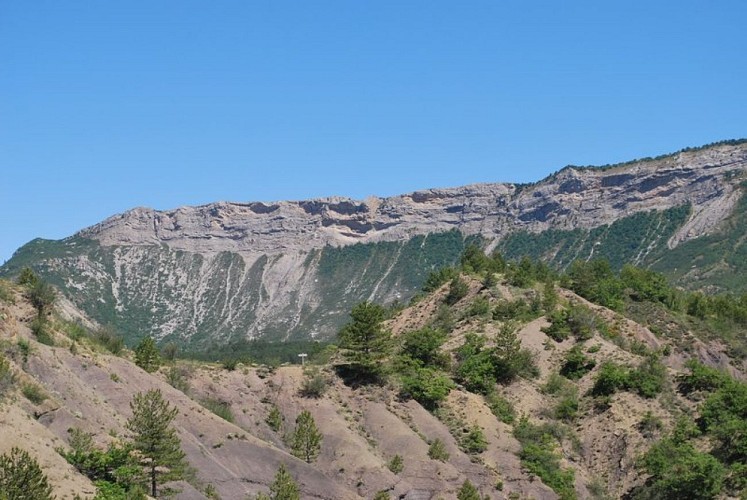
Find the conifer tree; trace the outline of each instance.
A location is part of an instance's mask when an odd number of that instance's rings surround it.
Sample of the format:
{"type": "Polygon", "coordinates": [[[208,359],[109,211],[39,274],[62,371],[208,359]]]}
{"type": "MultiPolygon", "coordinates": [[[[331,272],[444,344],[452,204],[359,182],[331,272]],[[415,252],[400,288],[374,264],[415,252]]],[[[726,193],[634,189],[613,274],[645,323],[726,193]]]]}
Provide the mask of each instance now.
{"type": "Polygon", "coordinates": [[[52,489],[48,483],[46,475],[42,471],[35,459],[24,450],[15,447],[7,454],[0,455],[0,497],[4,500],[53,500],[52,489]]]}
{"type": "Polygon", "coordinates": [[[286,468],[285,464],[281,464],[270,487],[270,500],[300,500],[300,494],[298,485],[286,468]]]}
{"type": "Polygon", "coordinates": [[[457,494],[457,500],[482,500],[478,491],[474,485],[467,478],[457,494]]]}
{"type": "Polygon", "coordinates": [[[162,398],[161,390],[151,390],[145,393],[137,393],[130,404],[133,415],[127,422],[127,427],[133,434],[133,448],[139,451],[144,460],[143,465],[148,477],[150,485],[151,496],[157,497],[159,483],[182,479],[186,465],[185,455],[181,448],[181,444],[175,430],[171,425],[178,411],[162,398]]]}
{"type": "Polygon", "coordinates": [[[292,451],[293,455],[304,460],[309,463],[313,462],[319,454],[321,447],[322,434],[319,431],[311,414],[308,410],[304,410],[298,416],[296,420],[296,428],[293,435],[292,446],[292,451]]]}
{"type": "Polygon", "coordinates": [[[391,346],[391,333],[382,327],[382,323],[385,317],[385,309],[379,305],[367,302],[363,302],[354,306],[350,314],[352,320],[343,327],[339,334],[340,346],[344,351],[344,356],[350,363],[353,370],[360,376],[364,378],[378,378],[382,371],[382,361],[389,353],[391,346]]]}
{"type": "Polygon", "coordinates": [[[157,370],[161,363],[161,359],[159,351],[154,340],[150,337],[145,337],[138,345],[135,350],[135,363],[147,372],[151,373],[157,370]]]}

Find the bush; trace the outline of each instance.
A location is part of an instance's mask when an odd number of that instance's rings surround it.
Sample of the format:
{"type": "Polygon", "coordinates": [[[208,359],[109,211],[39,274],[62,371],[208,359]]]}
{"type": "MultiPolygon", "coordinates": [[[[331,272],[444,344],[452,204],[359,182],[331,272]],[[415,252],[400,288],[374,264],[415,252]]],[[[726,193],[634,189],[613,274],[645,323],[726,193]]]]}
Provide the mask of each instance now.
{"type": "Polygon", "coordinates": [[[567,352],[560,370],[560,374],[569,379],[574,380],[578,380],[595,367],[596,363],[593,359],[585,355],[581,350],[580,346],[576,345],[567,352]]]}
{"type": "Polygon", "coordinates": [[[462,485],[457,493],[457,500],[482,500],[478,490],[467,478],[462,485]]]}
{"type": "Polygon", "coordinates": [[[627,368],[612,362],[606,362],[601,365],[599,372],[596,377],[594,385],[591,390],[591,393],[596,396],[607,396],[625,388],[629,385],[629,377],[627,368]]]}
{"type": "Polygon", "coordinates": [[[563,395],[554,408],[553,413],[554,418],[568,422],[572,422],[578,417],[579,409],[579,403],[577,391],[575,390],[569,391],[563,395]]]}
{"type": "Polygon", "coordinates": [[[8,283],[3,280],[0,280],[0,301],[10,304],[15,304],[15,298],[13,292],[8,283]]]}
{"type": "Polygon", "coordinates": [[[402,377],[402,395],[411,397],[417,401],[427,409],[434,409],[441,401],[447,397],[454,385],[450,377],[443,373],[429,368],[415,368],[402,377]]]}
{"type": "Polygon", "coordinates": [[[4,354],[0,352],[0,400],[10,388],[14,384],[15,378],[11,369],[10,362],[5,358],[4,354]]]}
{"type": "Polygon", "coordinates": [[[645,438],[651,439],[657,436],[663,428],[663,424],[662,419],[654,415],[649,409],[646,413],[638,425],[638,429],[645,438]]]}
{"type": "Polygon", "coordinates": [[[30,328],[36,339],[39,343],[50,346],[54,346],[54,340],[49,330],[49,325],[43,316],[38,316],[30,323],[30,328]]]}
{"type": "Polygon", "coordinates": [[[428,293],[433,292],[452,279],[458,276],[458,272],[453,267],[445,267],[435,271],[431,272],[426,279],[421,291],[428,293]]]}
{"type": "Polygon", "coordinates": [[[170,367],[166,372],[166,379],[169,384],[176,389],[186,394],[190,390],[189,379],[191,376],[191,371],[186,365],[176,365],[170,367]]]}
{"type": "Polygon", "coordinates": [[[161,361],[160,353],[153,338],[149,337],[144,337],[135,349],[135,364],[149,373],[155,372],[160,367],[161,361]]]}
{"type": "Polygon", "coordinates": [[[107,325],[101,327],[94,331],[91,338],[96,343],[114,355],[119,355],[124,348],[124,341],[122,337],[118,335],[112,326],[107,325]]]}
{"type": "Polygon", "coordinates": [[[276,405],[273,405],[265,421],[273,431],[278,432],[282,429],[283,417],[279,409],[276,405]]]}
{"type": "Polygon", "coordinates": [[[659,394],[663,389],[666,383],[667,377],[666,367],[655,357],[649,357],[635,369],[629,373],[629,379],[628,388],[633,390],[643,397],[648,398],[652,398],[659,394]]]}
{"type": "Polygon", "coordinates": [[[686,394],[699,391],[711,392],[720,388],[729,380],[729,376],[725,373],[717,369],[709,367],[695,360],[688,360],[685,366],[691,371],[679,377],[680,382],[679,387],[680,391],[686,394]]]}
{"type": "Polygon", "coordinates": [[[441,440],[437,438],[430,445],[428,450],[428,454],[429,458],[440,461],[445,462],[449,459],[450,455],[446,449],[445,444],[441,440]]]}
{"type": "Polygon", "coordinates": [[[722,490],[725,473],[723,466],[710,454],[699,452],[691,443],[677,443],[670,439],[664,439],[650,448],[641,461],[642,466],[646,472],[652,476],[648,484],[635,493],[637,498],[671,498],[708,499],[717,497],[722,490]]]}
{"type": "Polygon", "coordinates": [[[478,316],[487,316],[490,312],[490,304],[487,298],[481,296],[477,296],[472,302],[469,306],[465,312],[465,315],[469,317],[478,316]]]}
{"type": "Polygon", "coordinates": [[[38,385],[31,383],[27,383],[22,385],[22,393],[28,400],[37,405],[43,403],[48,397],[46,393],[38,385]]]}
{"type": "Polygon", "coordinates": [[[402,457],[398,453],[388,462],[387,466],[392,473],[397,474],[402,472],[404,468],[404,462],[402,457]]]}
{"type": "Polygon", "coordinates": [[[451,281],[449,286],[449,290],[445,298],[445,303],[449,305],[453,305],[466,296],[469,292],[469,288],[466,282],[458,276],[455,276],[451,281]]]}
{"type": "Polygon", "coordinates": [[[441,351],[441,347],[445,341],[447,337],[443,330],[425,327],[418,330],[410,331],[403,333],[402,354],[420,362],[424,366],[431,366],[437,368],[448,368],[449,364],[449,356],[441,351]]]}
{"type": "Polygon", "coordinates": [[[235,371],[236,368],[238,363],[238,359],[234,358],[226,358],[221,361],[221,366],[227,371],[235,371]]]}
{"type": "Polygon", "coordinates": [[[41,280],[39,280],[30,287],[27,295],[32,304],[37,311],[38,318],[42,316],[53,306],[57,298],[56,290],[49,284],[41,280]]]}
{"type": "Polygon", "coordinates": [[[210,397],[200,400],[201,405],[219,417],[229,422],[233,422],[234,420],[233,414],[229,403],[225,401],[220,400],[210,397]]]}
{"type": "Polygon", "coordinates": [[[305,377],[302,383],[300,393],[303,397],[314,398],[321,398],[327,390],[329,382],[327,378],[318,367],[313,367],[305,370],[305,377]]]}
{"type": "Polygon", "coordinates": [[[511,424],[515,421],[516,413],[511,402],[494,392],[487,395],[486,402],[493,414],[503,423],[511,424]]]}
{"type": "Polygon", "coordinates": [[[9,500],[22,499],[53,500],[52,489],[45,475],[34,458],[32,458],[26,451],[13,447],[9,453],[0,455],[0,496],[9,500]]]}
{"type": "Polygon", "coordinates": [[[541,478],[544,483],[555,491],[561,499],[576,499],[574,486],[575,476],[573,469],[563,469],[560,465],[560,457],[555,451],[555,444],[556,437],[554,433],[547,425],[539,426],[530,423],[526,417],[522,417],[519,423],[514,429],[514,434],[522,446],[520,453],[522,464],[529,472],[541,478]]]}
{"type": "Polygon", "coordinates": [[[460,444],[464,451],[469,454],[476,454],[481,453],[487,449],[487,442],[482,429],[476,424],[471,427],[461,439],[460,444]]]}

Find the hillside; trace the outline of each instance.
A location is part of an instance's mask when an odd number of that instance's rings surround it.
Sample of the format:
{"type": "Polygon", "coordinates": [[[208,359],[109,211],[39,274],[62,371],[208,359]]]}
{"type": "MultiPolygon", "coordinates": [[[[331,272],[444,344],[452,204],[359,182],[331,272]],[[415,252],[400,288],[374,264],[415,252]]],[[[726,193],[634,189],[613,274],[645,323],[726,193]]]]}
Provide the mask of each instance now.
{"type": "Polygon", "coordinates": [[[744,292],[745,253],[745,170],[747,166],[747,144],[743,141],[729,141],[660,157],[598,168],[568,167],[532,185],[490,184],[420,191],[390,198],[371,198],[361,201],[338,197],[305,201],[222,203],[160,211],[141,207],[112,217],[61,241],[34,240],[17,251],[0,269],[0,276],[12,277],[28,266],[59,288],[73,304],[99,323],[110,324],[125,335],[130,346],[145,335],[195,348],[239,338],[290,339],[331,338],[352,306],[363,299],[382,303],[405,302],[417,292],[430,271],[455,262],[467,243],[480,240],[487,250],[498,249],[509,258],[530,255],[565,269],[573,260],[603,256],[617,269],[628,262],[661,270],[682,286],[708,290],[744,292]]]}
{"type": "MultiPolygon", "coordinates": [[[[448,279],[407,307],[393,313],[384,325],[396,342],[385,361],[386,380],[383,384],[348,385],[336,374],[346,366],[344,349],[329,352],[317,370],[305,374],[300,366],[267,367],[227,363],[220,365],[175,359],[151,374],[137,367],[126,349],[116,357],[106,350],[106,339],[55,312],[48,314],[44,336],[33,322],[37,314],[24,288],[0,281],[0,343],[13,377],[6,377],[0,405],[0,454],[15,445],[25,448],[40,462],[60,498],[91,497],[95,488],[54,450],[69,443],[71,427],[90,432],[99,447],[124,439],[133,394],[157,387],[179,412],[174,423],[195,477],[179,484],[181,498],[240,498],[266,490],[281,463],[286,464],[305,498],[371,498],[384,490],[389,498],[453,498],[467,479],[489,498],[617,498],[646,486],[666,488],[668,475],[652,483],[640,465],[640,456],[657,443],[665,443],[677,423],[703,415],[703,405],[722,396],[728,376],[716,370],[700,376],[684,363],[692,358],[744,379],[745,360],[730,359],[725,344],[674,330],[657,333],[617,312],[589,302],[566,289],[549,289],[534,278],[516,287],[516,270],[510,267],[499,274],[478,269],[486,260],[476,259],[469,274],[455,280],[466,285],[456,294],[448,279]],[[323,436],[319,457],[311,465],[292,456],[288,437],[301,410],[310,410],[323,436]],[[519,360],[513,372],[494,367],[502,348],[519,349],[509,360],[519,360]],[[436,380],[454,380],[444,394],[432,386],[436,380]],[[618,367],[615,385],[608,387],[610,362],[618,367]],[[446,452],[436,456],[431,449],[438,439],[446,452]],[[518,345],[504,341],[515,333],[518,345]],[[391,465],[397,455],[401,466],[391,465]]],[[[702,436],[689,438],[698,450],[711,450],[727,462],[716,429],[705,424],[702,436]]],[[[739,491],[739,469],[719,475],[720,491],[739,491]]],[[[679,446],[698,460],[716,460],[693,450],[679,446]]],[[[688,487],[702,483],[696,471],[688,487]]],[[[733,422],[743,426],[747,414],[733,422]]],[[[539,277],[541,265],[529,274],[539,277]]]]}

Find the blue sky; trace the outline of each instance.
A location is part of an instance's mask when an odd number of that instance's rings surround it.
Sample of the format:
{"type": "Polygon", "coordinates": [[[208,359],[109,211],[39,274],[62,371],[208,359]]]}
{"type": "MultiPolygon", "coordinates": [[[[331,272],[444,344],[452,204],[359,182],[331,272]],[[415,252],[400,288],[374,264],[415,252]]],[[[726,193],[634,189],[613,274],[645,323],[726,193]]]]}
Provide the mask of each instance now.
{"type": "Polygon", "coordinates": [[[61,238],[113,214],[139,205],[165,209],[214,201],[300,199],[332,195],[392,195],[424,188],[499,181],[520,182],[537,180],[567,164],[603,164],[659,154],[719,140],[747,136],[747,29],[747,3],[740,1],[472,1],[219,1],[0,1],[0,263],[33,237],[61,238]]]}

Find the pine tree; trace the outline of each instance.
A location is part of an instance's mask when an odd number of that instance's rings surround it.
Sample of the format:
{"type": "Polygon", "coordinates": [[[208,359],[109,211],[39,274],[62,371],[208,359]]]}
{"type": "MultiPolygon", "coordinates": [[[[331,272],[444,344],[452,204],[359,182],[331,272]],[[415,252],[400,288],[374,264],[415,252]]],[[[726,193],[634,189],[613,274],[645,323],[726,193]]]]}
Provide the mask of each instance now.
{"type": "Polygon", "coordinates": [[[186,464],[185,455],[181,448],[180,440],[171,424],[179,410],[163,399],[160,390],[152,390],[145,393],[137,393],[130,404],[133,415],[127,422],[127,427],[133,434],[133,448],[139,451],[144,460],[143,464],[148,476],[150,484],[151,496],[157,497],[157,486],[159,482],[177,480],[183,477],[186,464]]]}
{"type": "Polygon", "coordinates": [[[135,350],[135,363],[144,370],[150,373],[154,372],[159,368],[161,361],[160,354],[155,342],[151,337],[145,337],[138,345],[135,350]]]}
{"type": "Polygon", "coordinates": [[[270,487],[270,500],[299,500],[300,496],[299,487],[287,469],[285,464],[281,464],[270,487]]]}
{"type": "Polygon", "coordinates": [[[466,479],[462,486],[457,494],[457,500],[482,500],[478,491],[474,485],[467,479],[466,479]]]}
{"type": "Polygon", "coordinates": [[[351,321],[343,327],[339,334],[340,346],[344,351],[344,355],[356,374],[364,378],[378,378],[382,371],[382,361],[388,354],[391,347],[391,333],[382,326],[385,315],[384,308],[376,304],[365,302],[355,305],[350,313],[351,321]]]}
{"type": "Polygon", "coordinates": [[[53,500],[52,489],[48,483],[46,475],[42,471],[35,459],[30,456],[26,451],[15,447],[7,454],[0,455],[0,498],[7,500],[53,500]]]}
{"type": "Polygon", "coordinates": [[[309,411],[305,410],[298,415],[296,422],[296,429],[293,435],[292,448],[293,455],[304,460],[308,463],[314,462],[320,451],[321,445],[322,435],[317,428],[313,417],[309,411]]]}

